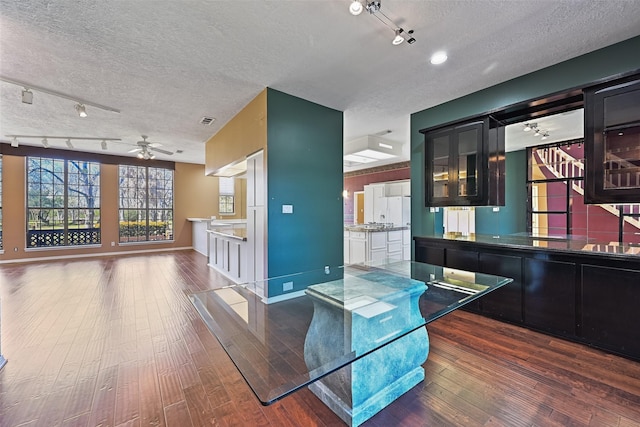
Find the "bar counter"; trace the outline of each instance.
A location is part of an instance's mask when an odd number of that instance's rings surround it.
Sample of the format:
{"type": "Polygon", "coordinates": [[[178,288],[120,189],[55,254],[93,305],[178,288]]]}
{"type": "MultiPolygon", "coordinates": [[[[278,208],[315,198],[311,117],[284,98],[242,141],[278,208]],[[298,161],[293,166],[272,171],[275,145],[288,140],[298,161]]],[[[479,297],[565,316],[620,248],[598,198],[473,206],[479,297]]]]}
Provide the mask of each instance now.
{"type": "Polygon", "coordinates": [[[414,260],[421,262],[514,278],[513,282],[487,296],[477,303],[468,306],[468,310],[490,317],[527,327],[547,334],[582,343],[640,361],[640,328],[629,327],[640,324],[640,310],[636,307],[640,296],[640,246],[611,243],[600,243],[578,238],[539,238],[524,234],[503,236],[414,236],[414,260]]]}

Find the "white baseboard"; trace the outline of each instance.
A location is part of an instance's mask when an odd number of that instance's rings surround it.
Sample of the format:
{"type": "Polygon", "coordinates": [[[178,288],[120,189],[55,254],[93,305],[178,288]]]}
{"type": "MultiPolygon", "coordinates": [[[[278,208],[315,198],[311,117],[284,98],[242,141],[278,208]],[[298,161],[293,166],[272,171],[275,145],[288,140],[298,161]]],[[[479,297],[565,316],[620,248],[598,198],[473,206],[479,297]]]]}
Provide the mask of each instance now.
{"type": "Polygon", "coordinates": [[[89,258],[135,254],[176,251],[181,250],[193,250],[193,247],[189,246],[189,247],[164,248],[160,249],[133,250],[112,252],[79,254],[71,255],[64,255],[44,257],[25,258],[5,260],[0,260],[0,264],[13,263],[22,263],[43,261],[71,259],[85,258],[89,258]]]}

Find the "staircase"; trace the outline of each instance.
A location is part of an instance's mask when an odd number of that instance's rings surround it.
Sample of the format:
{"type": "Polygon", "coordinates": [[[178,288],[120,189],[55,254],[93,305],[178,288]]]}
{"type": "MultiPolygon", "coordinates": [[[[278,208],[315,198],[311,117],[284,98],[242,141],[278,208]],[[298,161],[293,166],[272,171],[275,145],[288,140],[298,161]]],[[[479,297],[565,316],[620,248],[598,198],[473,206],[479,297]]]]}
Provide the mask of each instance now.
{"type": "MultiPolygon", "coordinates": [[[[565,151],[557,147],[549,147],[546,149],[536,151],[542,162],[553,175],[558,178],[575,178],[584,176],[584,165],[582,161],[573,157],[565,151]]],[[[616,205],[600,204],[598,206],[619,218],[621,213],[616,205]]],[[[584,195],[584,180],[573,180],[572,189],[581,195],[584,195]]],[[[638,219],[628,216],[624,216],[624,221],[636,228],[640,231],[640,216],[638,219]]],[[[625,205],[630,210],[625,214],[633,214],[640,215],[640,204],[625,205]]]]}

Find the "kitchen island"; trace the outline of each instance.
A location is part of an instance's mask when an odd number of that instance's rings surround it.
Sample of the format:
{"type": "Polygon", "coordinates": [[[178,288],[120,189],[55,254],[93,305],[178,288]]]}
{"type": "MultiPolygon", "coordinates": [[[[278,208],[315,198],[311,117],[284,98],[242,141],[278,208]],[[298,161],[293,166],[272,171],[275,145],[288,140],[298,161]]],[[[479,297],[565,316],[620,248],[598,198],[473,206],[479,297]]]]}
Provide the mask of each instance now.
{"type": "Polygon", "coordinates": [[[640,246],[613,242],[598,242],[581,237],[545,238],[522,234],[493,236],[489,235],[462,236],[448,235],[415,236],[415,260],[442,266],[510,277],[515,281],[466,308],[477,313],[592,346],[636,360],[640,360],[640,329],[629,325],[640,325],[640,311],[636,308],[640,293],[640,246]]]}
{"type": "Polygon", "coordinates": [[[381,261],[385,259],[407,260],[411,260],[411,243],[410,228],[406,226],[399,226],[379,224],[357,224],[353,225],[345,225],[344,230],[344,260],[345,264],[353,264],[376,261],[381,261]]]}
{"type": "Polygon", "coordinates": [[[232,225],[219,225],[206,230],[209,241],[209,254],[208,252],[209,265],[236,283],[240,283],[246,281],[247,277],[247,231],[246,224],[234,224],[232,225]]]}

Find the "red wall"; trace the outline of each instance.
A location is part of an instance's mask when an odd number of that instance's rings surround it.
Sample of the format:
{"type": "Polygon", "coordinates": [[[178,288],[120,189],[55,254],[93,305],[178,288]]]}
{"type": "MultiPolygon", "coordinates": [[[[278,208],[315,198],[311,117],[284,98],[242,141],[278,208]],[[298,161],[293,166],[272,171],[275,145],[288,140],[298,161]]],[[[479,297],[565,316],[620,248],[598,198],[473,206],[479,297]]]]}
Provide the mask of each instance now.
{"type": "Polygon", "coordinates": [[[344,188],[348,193],[348,197],[343,199],[343,208],[344,222],[349,224],[353,223],[354,215],[354,204],[353,193],[359,191],[364,191],[364,185],[373,183],[394,181],[410,179],[410,169],[408,166],[389,170],[382,170],[374,169],[362,171],[362,173],[357,175],[347,174],[344,179],[344,188]]]}

